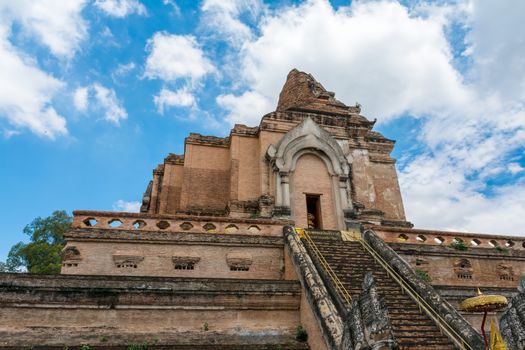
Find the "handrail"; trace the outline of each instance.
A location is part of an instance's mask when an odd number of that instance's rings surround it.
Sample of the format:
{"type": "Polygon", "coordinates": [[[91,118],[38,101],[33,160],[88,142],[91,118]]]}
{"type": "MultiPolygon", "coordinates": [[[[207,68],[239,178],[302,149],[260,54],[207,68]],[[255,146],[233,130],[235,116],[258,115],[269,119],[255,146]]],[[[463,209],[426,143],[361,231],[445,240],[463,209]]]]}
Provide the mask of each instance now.
{"type": "Polygon", "coordinates": [[[336,289],[336,290],[346,303],[348,309],[351,309],[352,301],[351,295],[346,289],[343,284],[332,269],[319,250],[309,235],[305,230],[301,230],[300,234],[296,228],[296,232],[299,236],[304,238],[315,255],[317,259],[331,279],[336,289]]]}
{"type": "Polygon", "coordinates": [[[361,238],[359,241],[362,245],[385,270],[400,286],[434,322],[460,349],[471,350],[475,350],[457,332],[449,326],[447,322],[419,295],[420,294],[411,287],[397,271],[394,270],[366,241],[361,238]]]}

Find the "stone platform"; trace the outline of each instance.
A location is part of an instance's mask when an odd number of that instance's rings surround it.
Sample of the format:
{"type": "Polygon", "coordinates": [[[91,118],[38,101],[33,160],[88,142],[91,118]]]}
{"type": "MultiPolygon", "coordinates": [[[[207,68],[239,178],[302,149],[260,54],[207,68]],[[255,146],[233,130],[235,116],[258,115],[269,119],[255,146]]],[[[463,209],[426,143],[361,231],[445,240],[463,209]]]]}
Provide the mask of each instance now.
{"type": "Polygon", "coordinates": [[[32,346],[61,347],[85,344],[103,346],[130,344],[147,344],[177,349],[192,345],[194,349],[202,348],[231,349],[237,348],[264,349],[268,346],[296,349],[306,348],[294,340],[295,329],[300,323],[300,284],[295,281],[276,281],[260,280],[173,278],[117,276],[48,276],[24,274],[0,274],[0,347],[32,346]]]}

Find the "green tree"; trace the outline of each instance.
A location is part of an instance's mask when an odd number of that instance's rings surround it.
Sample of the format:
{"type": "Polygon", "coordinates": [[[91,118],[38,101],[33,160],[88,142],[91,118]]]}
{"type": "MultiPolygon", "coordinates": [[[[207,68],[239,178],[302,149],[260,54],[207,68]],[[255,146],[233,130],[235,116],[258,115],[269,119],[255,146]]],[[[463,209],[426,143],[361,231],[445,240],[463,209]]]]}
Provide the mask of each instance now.
{"type": "Polygon", "coordinates": [[[70,226],[73,218],[64,211],[54,211],[51,216],[44,218],[39,217],[34,219],[31,223],[24,228],[23,232],[30,237],[30,243],[19,242],[11,248],[5,263],[0,263],[0,270],[12,272],[18,272],[25,271],[38,274],[55,274],[60,272],[61,264],[61,251],[65,244],[63,234],[70,226]]]}

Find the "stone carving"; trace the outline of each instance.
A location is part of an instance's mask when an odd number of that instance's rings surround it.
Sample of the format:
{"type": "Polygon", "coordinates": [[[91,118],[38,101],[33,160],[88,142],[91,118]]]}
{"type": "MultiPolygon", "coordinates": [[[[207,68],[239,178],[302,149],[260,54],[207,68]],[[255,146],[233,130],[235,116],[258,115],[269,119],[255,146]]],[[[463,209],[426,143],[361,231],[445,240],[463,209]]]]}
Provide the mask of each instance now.
{"type": "Polygon", "coordinates": [[[319,157],[326,165],[328,171],[332,178],[332,188],[335,195],[335,210],[339,228],[344,229],[344,210],[350,209],[352,205],[347,196],[350,191],[348,178],[349,170],[349,164],[340,146],[334,138],[308,116],[304,121],[288,132],[279,142],[276,146],[270,145],[267,150],[266,157],[274,174],[275,184],[275,206],[291,208],[291,197],[290,178],[300,157],[305,154],[313,154],[319,157]]]}
{"type": "Polygon", "coordinates": [[[459,259],[454,265],[454,271],[456,275],[458,278],[467,279],[472,279],[473,272],[473,268],[469,260],[467,259],[459,259]]]}
{"type": "Polygon", "coordinates": [[[253,262],[252,255],[248,253],[242,252],[232,252],[227,254],[226,259],[228,265],[231,271],[248,271],[253,262]]]}
{"type": "Polygon", "coordinates": [[[497,271],[500,279],[502,280],[506,280],[513,281],[514,279],[514,274],[513,267],[510,265],[502,263],[499,263],[497,267],[497,271]]]}
{"type": "Polygon", "coordinates": [[[397,348],[396,344],[394,340],[387,309],[383,299],[379,294],[375,282],[371,273],[366,273],[363,283],[363,291],[359,298],[359,302],[365,333],[365,338],[372,349],[381,348],[397,348]]]}
{"type": "Polygon", "coordinates": [[[197,256],[172,256],[172,261],[174,265],[174,269],[179,270],[192,270],[194,269],[196,264],[200,261],[201,258],[197,256]]]}
{"type": "MultiPolygon", "coordinates": [[[[289,253],[293,260],[300,281],[307,298],[318,320],[322,325],[323,334],[329,345],[329,349],[341,349],[343,332],[343,323],[341,317],[326,288],[324,283],[315,266],[304,246],[294,231],[293,227],[289,226],[284,226],[284,232],[289,253]]],[[[353,348],[344,348],[348,350],[353,348]]]]}
{"type": "Polygon", "coordinates": [[[343,344],[342,349],[398,349],[398,345],[395,341],[386,305],[383,299],[378,293],[376,284],[372,274],[370,272],[365,275],[362,287],[362,293],[357,297],[352,300],[352,307],[345,321],[345,333],[343,336],[343,344]]]}
{"type": "Polygon", "coordinates": [[[79,250],[74,246],[67,246],[62,250],[61,255],[63,263],[64,262],[72,260],[82,260],[81,255],[79,250]]]}
{"type": "Polygon", "coordinates": [[[406,262],[387,244],[370,230],[366,230],[363,235],[363,239],[377,252],[396,270],[403,276],[405,280],[426,302],[443,319],[448,321],[448,325],[458,334],[469,343],[473,349],[484,349],[484,343],[480,334],[463,317],[455,308],[446,301],[427,283],[421,280],[407,262],[406,262]]]}
{"type": "Polygon", "coordinates": [[[144,260],[144,257],[139,255],[135,255],[127,253],[116,253],[112,255],[115,266],[118,268],[127,268],[132,269],[130,268],[136,269],[138,266],[140,262],[144,260]]]}
{"type": "Polygon", "coordinates": [[[525,292],[523,292],[523,276],[520,282],[521,292],[509,299],[509,304],[501,316],[500,321],[500,329],[508,350],[521,350],[525,349],[525,292]]]}
{"type": "Polygon", "coordinates": [[[140,212],[148,212],[150,205],[152,191],[153,181],[149,181],[147,188],[143,195],[142,202],[140,210],[140,212]]]}

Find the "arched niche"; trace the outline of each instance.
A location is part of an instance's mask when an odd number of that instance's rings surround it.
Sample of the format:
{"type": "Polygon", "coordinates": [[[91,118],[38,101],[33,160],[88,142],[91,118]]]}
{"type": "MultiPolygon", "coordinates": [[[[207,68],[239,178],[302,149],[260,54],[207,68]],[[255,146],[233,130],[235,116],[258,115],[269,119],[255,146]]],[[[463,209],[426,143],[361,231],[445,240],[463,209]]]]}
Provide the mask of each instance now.
{"type": "Polygon", "coordinates": [[[270,163],[275,185],[275,212],[277,216],[291,216],[291,201],[290,178],[293,174],[299,158],[306,154],[313,154],[320,158],[325,164],[331,178],[333,194],[338,226],[339,229],[345,229],[344,213],[352,209],[348,196],[350,192],[350,185],[348,180],[349,164],[341,148],[335,139],[310,118],[306,118],[303,122],[288,132],[276,146],[269,145],[266,156],[270,163]]]}

